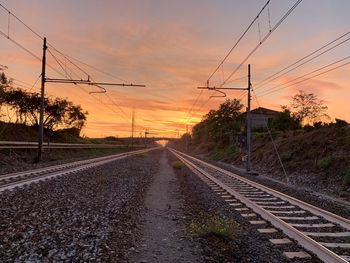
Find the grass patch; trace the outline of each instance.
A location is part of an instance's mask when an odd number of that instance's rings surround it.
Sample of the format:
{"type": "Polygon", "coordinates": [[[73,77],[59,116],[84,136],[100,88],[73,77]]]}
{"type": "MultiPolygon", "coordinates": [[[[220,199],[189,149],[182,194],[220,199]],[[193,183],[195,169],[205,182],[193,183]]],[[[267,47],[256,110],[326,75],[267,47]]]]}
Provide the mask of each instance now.
{"type": "Polygon", "coordinates": [[[181,170],[185,165],[183,162],[179,161],[173,161],[171,165],[172,165],[173,168],[177,170],[181,170]]]}
{"type": "Polygon", "coordinates": [[[327,156],[325,157],[320,160],[319,159],[318,165],[320,169],[324,170],[328,170],[330,168],[332,161],[333,157],[332,159],[332,156],[327,156]]]}
{"type": "Polygon", "coordinates": [[[347,187],[348,186],[350,186],[350,165],[348,165],[345,170],[343,178],[343,185],[347,187]]]}
{"type": "Polygon", "coordinates": [[[235,221],[232,219],[225,219],[216,215],[214,216],[209,217],[202,222],[192,222],[190,226],[190,230],[193,235],[196,236],[201,237],[205,237],[213,235],[217,237],[222,238],[233,239],[236,235],[239,229],[239,224],[235,221]]]}

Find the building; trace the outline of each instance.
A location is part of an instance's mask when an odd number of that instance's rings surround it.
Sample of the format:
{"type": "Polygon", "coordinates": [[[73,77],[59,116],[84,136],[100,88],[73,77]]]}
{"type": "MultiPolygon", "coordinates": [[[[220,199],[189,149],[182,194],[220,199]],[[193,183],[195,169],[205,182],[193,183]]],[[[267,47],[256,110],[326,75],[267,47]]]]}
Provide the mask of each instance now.
{"type": "MultiPolygon", "coordinates": [[[[273,110],[261,107],[251,110],[251,125],[252,129],[266,129],[268,124],[270,124],[272,120],[276,117],[277,117],[280,112],[278,111],[273,110]]],[[[246,115],[246,113],[243,114],[246,115]]]]}

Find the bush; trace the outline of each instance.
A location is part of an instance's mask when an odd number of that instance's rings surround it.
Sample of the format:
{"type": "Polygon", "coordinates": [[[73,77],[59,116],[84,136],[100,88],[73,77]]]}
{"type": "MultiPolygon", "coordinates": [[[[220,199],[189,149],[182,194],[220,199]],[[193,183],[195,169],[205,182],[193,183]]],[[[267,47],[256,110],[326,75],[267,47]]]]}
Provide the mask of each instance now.
{"type": "Polygon", "coordinates": [[[232,239],[236,236],[237,232],[239,229],[239,224],[235,221],[232,219],[225,219],[218,216],[212,216],[201,222],[192,222],[190,226],[191,233],[196,236],[201,237],[205,237],[213,235],[220,238],[225,238],[232,239]]]}
{"type": "Polygon", "coordinates": [[[181,170],[185,165],[183,162],[179,161],[173,161],[172,163],[172,167],[177,170],[181,170]]]}
{"type": "Polygon", "coordinates": [[[345,170],[343,178],[343,185],[346,186],[350,186],[350,166],[349,164],[345,170]]]}
{"type": "Polygon", "coordinates": [[[330,168],[332,161],[333,157],[332,159],[332,156],[327,156],[323,158],[318,162],[318,164],[319,168],[323,170],[326,170],[330,168]]]}

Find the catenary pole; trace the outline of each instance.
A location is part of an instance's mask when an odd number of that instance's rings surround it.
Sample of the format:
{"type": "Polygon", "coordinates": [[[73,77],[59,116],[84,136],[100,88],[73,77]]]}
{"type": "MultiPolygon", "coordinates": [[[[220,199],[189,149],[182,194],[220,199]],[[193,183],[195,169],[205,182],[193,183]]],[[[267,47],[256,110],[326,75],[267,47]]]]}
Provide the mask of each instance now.
{"type": "MultiPolygon", "coordinates": [[[[222,90],[241,90],[248,91],[248,101],[247,105],[246,124],[246,157],[245,161],[246,167],[246,171],[249,172],[251,171],[251,80],[250,63],[248,66],[248,87],[246,88],[242,88],[236,87],[238,88],[224,87],[217,87],[213,86],[213,87],[209,86],[209,81],[207,81],[207,86],[202,87],[196,87],[199,89],[205,89],[217,91],[222,90]]],[[[224,92],[220,92],[225,96],[219,96],[222,97],[226,97],[226,93],[224,92]]],[[[214,97],[216,96],[211,96],[214,97]]]]}
{"type": "Polygon", "coordinates": [[[47,48],[46,41],[46,37],[44,37],[43,42],[43,52],[42,63],[41,84],[41,88],[40,109],[39,123],[38,142],[38,153],[37,160],[39,163],[42,159],[43,147],[44,127],[44,121],[45,101],[45,88],[46,68],[46,52],[47,48]]]}
{"type": "MultiPolygon", "coordinates": [[[[46,78],[46,49],[47,51],[46,37],[43,38],[43,51],[42,64],[41,83],[41,87],[40,110],[39,122],[38,141],[38,151],[37,160],[38,162],[42,161],[43,155],[43,150],[44,128],[44,124],[45,102],[45,82],[54,83],[69,84],[73,84],[77,85],[77,84],[97,86],[100,88],[102,88],[98,86],[123,86],[123,87],[127,86],[132,87],[145,87],[145,85],[133,84],[117,83],[99,82],[95,82],[91,81],[89,75],[87,80],[62,79],[50,78],[46,78]]],[[[132,138],[133,136],[133,130],[132,132],[132,138]]],[[[101,93],[105,93],[105,91],[101,93]]]]}
{"type": "Polygon", "coordinates": [[[247,172],[250,172],[251,170],[251,80],[250,63],[248,66],[248,92],[247,111],[247,117],[246,115],[247,121],[246,119],[247,125],[247,153],[246,168],[247,172]]]}

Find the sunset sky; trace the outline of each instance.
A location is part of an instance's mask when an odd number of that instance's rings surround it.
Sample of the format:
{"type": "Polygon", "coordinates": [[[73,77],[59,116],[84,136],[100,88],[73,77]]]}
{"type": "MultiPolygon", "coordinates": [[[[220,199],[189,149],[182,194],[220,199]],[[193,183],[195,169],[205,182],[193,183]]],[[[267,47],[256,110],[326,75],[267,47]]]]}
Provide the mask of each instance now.
{"type": "MultiPolygon", "coordinates": [[[[267,1],[263,0],[131,0],[127,1],[117,0],[0,0],[0,2],[42,36],[46,36],[49,42],[60,51],[69,56],[96,81],[143,84],[147,87],[106,87],[108,94],[88,94],[99,89],[89,86],[80,86],[47,83],[46,90],[48,95],[67,98],[89,111],[88,122],[82,133],[89,137],[118,136],[130,136],[132,108],[135,107],[136,135],[147,129],[156,136],[176,136],[178,129],[181,134],[198,122],[207,111],[216,108],[224,98],[209,98],[213,91],[203,91],[191,114],[187,114],[201,91],[196,87],[205,85],[207,79],[267,1]],[[109,74],[104,74],[77,61],[81,61],[109,74]]],[[[247,87],[247,63],[251,64],[253,85],[340,36],[350,31],[350,0],[304,0],[271,35],[232,78],[227,87],[247,87]]],[[[263,87],[256,86],[256,93],[261,106],[277,110],[289,103],[291,97],[299,90],[313,92],[329,106],[329,116],[350,121],[349,101],[350,64],[318,77],[264,96],[264,92],[326,65],[350,56],[350,40],[327,53],[263,87]]],[[[229,75],[269,30],[269,23],[272,28],[296,1],[288,0],[271,0],[269,7],[262,14],[225,63],[211,79],[212,85],[218,85],[229,75]]],[[[0,40],[0,64],[8,67],[4,73],[15,79],[15,84],[26,89],[31,88],[41,71],[41,62],[30,55],[2,36],[0,40]]],[[[10,22],[10,36],[38,56],[42,55],[42,41],[13,18],[10,22]]],[[[1,8],[0,13],[0,31],[8,33],[8,14],[1,8]]],[[[48,53],[48,64],[64,74],[52,56],[48,53]]],[[[247,97],[237,92],[227,92],[227,98],[240,97],[245,104],[247,97]]],[[[64,66],[67,70],[74,70],[78,76],[85,77],[67,62],[64,66]]],[[[62,77],[48,67],[48,77],[62,77]]],[[[64,61],[60,54],[51,49],[53,54],[64,61]]],[[[350,57],[337,65],[350,62],[350,57]]],[[[33,90],[39,91],[39,81],[33,90]]],[[[257,107],[257,101],[253,99],[253,108],[257,107]]]]}

